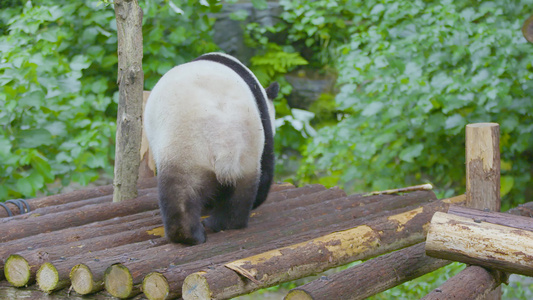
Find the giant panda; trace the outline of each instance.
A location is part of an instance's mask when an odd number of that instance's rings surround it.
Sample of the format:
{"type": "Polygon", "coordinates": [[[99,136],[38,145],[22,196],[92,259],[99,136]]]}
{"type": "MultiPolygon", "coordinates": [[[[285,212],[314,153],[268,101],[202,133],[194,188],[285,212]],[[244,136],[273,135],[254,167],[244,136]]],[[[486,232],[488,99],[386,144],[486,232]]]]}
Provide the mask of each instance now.
{"type": "Polygon", "coordinates": [[[147,101],[144,114],[144,127],[156,165],[157,171],[160,207],[166,234],[170,241],[192,245],[206,242],[206,232],[204,226],[215,232],[223,230],[243,228],[247,226],[250,210],[260,205],[266,198],[273,178],[274,166],[273,137],[275,132],[273,100],[279,92],[279,84],[273,83],[265,90],[251,71],[234,57],[221,53],[207,53],[190,62],[175,67],[162,76],[153,89],[147,101]],[[201,223],[201,214],[208,207],[211,215],[201,223]]]}

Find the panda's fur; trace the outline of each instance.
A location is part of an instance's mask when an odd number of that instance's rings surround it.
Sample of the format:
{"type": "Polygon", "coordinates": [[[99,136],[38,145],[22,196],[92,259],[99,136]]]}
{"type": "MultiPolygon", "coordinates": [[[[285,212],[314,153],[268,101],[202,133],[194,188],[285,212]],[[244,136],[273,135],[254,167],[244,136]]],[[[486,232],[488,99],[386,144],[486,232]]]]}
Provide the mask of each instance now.
{"type": "Polygon", "coordinates": [[[232,56],[220,53],[208,53],[191,62],[174,67],[161,78],[152,90],[146,105],[144,115],[144,127],[157,166],[160,207],[167,237],[173,242],[196,244],[206,242],[205,230],[200,220],[202,211],[206,208],[210,208],[210,217],[204,220],[204,225],[214,231],[246,227],[251,209],[261,204],[266,198],[272,181],[274,169],[273,139],[274,131],[274,109],[272,101],[277,95],[280,87],[275,83],[265,90],[250,70],[232,56]]]}

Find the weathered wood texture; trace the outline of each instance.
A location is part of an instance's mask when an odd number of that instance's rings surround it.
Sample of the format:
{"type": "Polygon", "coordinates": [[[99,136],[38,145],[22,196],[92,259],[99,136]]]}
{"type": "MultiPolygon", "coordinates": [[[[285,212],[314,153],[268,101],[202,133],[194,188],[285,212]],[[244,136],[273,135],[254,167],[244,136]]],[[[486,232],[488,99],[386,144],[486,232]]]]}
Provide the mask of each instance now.
{"type": "Polygon", "coordinates": [[[110,219],[116,217],[125,216],[158,208],[158,201],[155,194],[150,194],[133,199],[123,203],[109,203],[89,205],[73,210],[48,214],[39,217],[20,220],[7,220],[1,224],[3,233],[0,237],[0,242],[4,242],[56,230],[83,225],[88,223],[110,219]]]}
{"type": "MultiPolygon", "coordinates": [[[[181,296],[181,286],[186,276],[191,273],[229,261],[242,258],[278,248],[309,240],[336,231],[349,229],[355,226],[364,224],[379,217],[393,215],[408,211],[435,199],[433,192],[419,192],[405,195],[363,197],[359,196],[353,197],[351,208],[333,203],[339,201],[346,201],[346,199],[336,199],[324,202],[322,206],[341,211],[339,214],[333,214],[311,218],[313,210],[306,209],[293,218],[291,223],[283,231],[271,230],[258,237],[247,229],[242,233],[247,237],[243,244],[233,245],[227,241],[225,247],[217,246],[212,249],[216,250],[233,246],[233,251],[220,255],[216,251],[202,259],[193,253],[181,252],[178,260],[159,271],[166,280],[166,285],[155,272],[143,281],[143,290],[151,289],[152,294],[159,294],[168,289],[170,298],[181,296]],[[388,210],[399,203],[411,203],[411,206],[388,210]],[[184,263],[186,259],[193,259],[188,263],[184,263]],[[412,200],[418,198],[416,205],[412,200]]],[[[255,222],[253,216],[250,222],[255,222]]],[[[302,209],[296,209],[295,213],[302,209]]]]}
{"type": "MultiPolygon", "coordinates": [[[[108,185],[90,188],[86,188],[66,193],[30,199],[26,200],[30,207],[30,212],[37,213],[36,210],[47,207],[57,207],[66,204],[89,199],[111,195],[113,192],[113,185],[108,185]]],[[[153,188],[157,186],[157,180],[153,178],[144,180],[138,184],[138,188],[141,189],[153,188]]],[[[7,204],[14,215],[20,214],[19,208],[13,204],[7,204]]],[[[7,211],[0,207],[0,219],[8,217],[7,211]]]]}
{"type": "Polygon", "coordinates": [[[183,284],[182,298],[187,299],[204,299],[210,297],[221,299],[229,298],[248,293],[263,288],[317,273],[333,267],[341,265],[357,260],[366,259],[394,250],[421,242],[425,240],[425,229],[435,211],[446,211],[451,203],[460,203],[465,197],[458,197],[444,201],[437,201],[416,209],[400,214],[376,219],[351,229],[335,232],[315,239],[252,256],[206,270],[189,275],[183,284]]]}
{"type": "Polygon", "coordinates": [[[490,296],[493,290],[506,280],[506,278],[502,272],[492,272],[479,266],[469,266],[458,274],[447,281],[445,283],[422,298],[424,300],[462,299],[475,300],[480,300],[485,299],[490,296]]]}
{"type": "Polygon", "coordinates": [[[92,252],[147,240],[164,236],[164,231],[158,216],[154,218],[144,219],[128,223],[129,226],[120,226],[125,229],[117,233],[105,235],[105,240],[99,236],[75,242],[33,250],[27,250],[10,255],[5,262],[4,269],[5,274],[18,274],[24,278],[28,278],[26,282],[20,281],[16,284],[10,281],[14,286],[23,286],[34,281],[36,273],[40,266],[46,262],[57,260],[78,254],[92,252]]]}
{"type": "Polygon", "coordinates": [[[452,205],[448,210],[448,214],[464,217],[472,220],[477,223],[481,223],[486,222],[490,223],[524,230],[533,231],[533,215],[529,216],[525,214],[520,215],[521,211],[521,207],[526,207],[533,204],[533,201],[513,209],[511,209],[506,213],[492,212],[452,205]],[[515,215],[515,211],[520,214],[515,215]]]}
{"type": "Polygon", "coordinates": [[[136,0],[115,0],[114,4],[117,28],[118,56],[118,73],[119,99],[117,117],[116,146],[115,158],[113,203],[137,197],[137,182],[140,163],[140,156],[142,129],[142,104],[144,77],[142,66],[143,50],[142,22],[143,12],[136,0]]]}
{"type": "MultiPolygon", "coordinates": [[[[528,276],[533,276],[533,231],[524,230],[495,224],[476,219],[443,213],[435,213],[430,225],[427,238],[426,251],[429,256],[472,264],[528,276]]],[[[524,224],[528,223],[533,228],[533,218],[524,218],[524,224]]]]}
{"type": "Polygon", "coordinates": [[[478,123],[466,125],[466,187],[467,207],[475,208],[483,210],[488,209],[492,211],[500,211],[500,163],[499,140],[499,125],[496,123],[478,123]]]}
{"type": "MultiPolygon", "coordinates": [[[[477,123],[466,125],[466,187],[467,207],[485,210],[500,211],[501,202],[500,199],[500,159],[499,136],[499,125],[496,123],[477,123]]],[[[501,299],[501,289],[498,287],[487,295],[485,300],[497,300],[501,299]]],[[[489,282],[484,285],[489,287],[489,282]]],[[[469,274],[468,270],[463,274],[469,274]]]]}
{"type": "Polygon", "coordinates": [[[285,298],[287,300],[302,300],[307,299],[311,300],[326,299],[363,299],[384,291],[403,283],[411,280],[449,264],[451,261],[433,258],[425,255],[425,247],[424,242],[416,245],[381,256],[329,276],[325,276],[294,289],[289,292],[285,298]]]}

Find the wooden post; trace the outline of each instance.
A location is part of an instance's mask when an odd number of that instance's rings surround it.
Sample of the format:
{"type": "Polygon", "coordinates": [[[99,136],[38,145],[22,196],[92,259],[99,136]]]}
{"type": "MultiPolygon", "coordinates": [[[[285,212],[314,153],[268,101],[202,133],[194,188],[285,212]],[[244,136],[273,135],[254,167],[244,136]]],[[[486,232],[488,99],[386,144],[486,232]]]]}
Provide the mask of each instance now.
{"type": "Polygon", "coordinates": [[[136,186],[140,162],[141,134],[142,124],[141,120],[142,110],[142,100],[144,77],[142,66],[143,49],[142,22],[143,12],[136,0],[115,0],[114,5],[117,24],[118,54],[118,72],[119,100],[117,118],[114,183],[113,201],[116,202],[137,197],[137,190],[136,186]]]}
{"type": "Polygon", "coordinates": [[[496,123],[478,123],[466,125],[466,206],[469,207],[483,210],[487,209],[491,211],[500,211],[500,163],[499,140],[499,125],[496,123]]]}
{"type": "MultiPolygon", "coordinates": [[[[466,125],[466,206],[483,210],[500,211],[500,163],[499,140],[499,125],[496,123],[478,123],[466,125]]],[[[423,299],[441,299],[445,296],[449,299],[478,299],[497,300],[501,298],[501,289],[498,287],[506,276],[499,271],[490,271],[486,269],[474,266],[469,266],[463,270],[460,274],[450,279],[442,286],[434,292],[430,293],[423,299]],[[468,294],[461,290],[457,289],[449,289],[446,287],[462,285],[465,281],[465,277],[471,281],[478,280],[477,286],[467,285],[471,288],[472,295],[468,294]],[[445,290],[449,293],[445,295],[441,292],[445,290]]]]}

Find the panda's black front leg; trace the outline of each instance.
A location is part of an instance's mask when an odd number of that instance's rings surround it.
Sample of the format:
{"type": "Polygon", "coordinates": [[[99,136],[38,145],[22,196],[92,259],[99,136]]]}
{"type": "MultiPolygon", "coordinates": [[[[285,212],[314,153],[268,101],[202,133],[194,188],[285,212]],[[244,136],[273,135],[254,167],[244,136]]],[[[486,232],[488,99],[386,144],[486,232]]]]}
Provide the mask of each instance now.
{"type": "Polygon", "coordinates": [[[259,178],[255,176],[249,176],[241,179],[237,180],[235,187],[227,186],[219,190],[217,197],[214,200],[211,216],[203,221],[204,225],[215,232],[230,229],[238,229],[247,227],[251,209],[256,196],[259,178]]]}
{"type": "Polygon", "coordinates": [[[204,228],[201,223],[201,213],[203,205],[203,197],[206,191],[191,184],[187,179],[186,175],[180,177],[180,172],[167,172],[163,171],[158,174],[159,200],[161,212],[167,238],[172,242],[193,245],[204,243],[206,240],[206,233],[204,228]]]}

